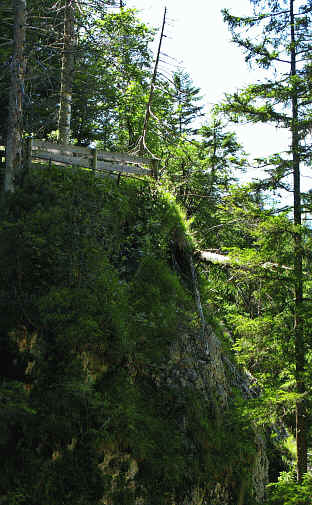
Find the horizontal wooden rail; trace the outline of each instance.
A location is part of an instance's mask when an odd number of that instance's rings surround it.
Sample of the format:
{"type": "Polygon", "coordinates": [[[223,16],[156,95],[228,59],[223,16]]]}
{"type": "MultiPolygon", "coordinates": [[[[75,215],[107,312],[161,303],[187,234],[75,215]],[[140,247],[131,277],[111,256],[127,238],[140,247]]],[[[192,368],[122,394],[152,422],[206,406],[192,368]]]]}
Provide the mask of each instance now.
{"type": "MultiPolygon", "coordinates": [[[[26,147],[27,165],[30,166],[34,160],[42,160],[63,165],[70,165],[95,170],[99,172],[105,172],[123,174],[134,174],[142,176],[152,176],[157,178],[158,163],[159,159],[152,159],[125,153],[113,152],[108,152],[94,148],[80,146],[67,144],[56,144],[43,140],[28,138],[26,147]]],[[[4,162],[5,152],[5,148],[0,145],[0,155],[4,162]]]]}
{"type": "Polygon", "coordinates": [[[97,165],[97,170],[100,171],[104,170],[107,171],[116,171],[120,173],[130,173],[141,175],[152,175],[151,169],[146,168],[142,167],[138,167],[134,165],[120,164],[116,163],[104,162],[98,162],[97,165]]]}
{"type": "MultiPolygon", "coordinates": [[[[94,150],[94,148],[92,148],[81,146],[65,144],[56,144],[42,140],[36,139],[32,139],[32,149],[38,148],[42,151],[53,152],[60,152],[65,153],[69,155],[74,154],[78,155],[78,154],[82,157],[91,157],[94,150]]],[[[134,163],[151,164],[153,160],[149,159],[150,158],[141,157],[125,153],[113,152],[108,152],[101,150],[97,150],[97,156],[99,160],[120,161],[124,161],[130,163],[134,163]]]]}
{"type": "Polygon", "coordinates": [[[32,139],[30,148],[28,149],[31,159],[45,160],[61,164],[77,166],[85,168],[91,168],[95,170],[113,172],[152,176],[155,175],[155,161],[147,158],[134,156],[126,153],[108,152],[101,150],[80,146],[66,144],[66,145],[55,144],[37,139],[32,139]]]}
{"type": "Polygon", "coordinates": [[[85,168],[90,168],[89,161],[90,160],[76,157],[70,158],[72,157],[64,155],[57,153],[53,153],[42,151],[34,151],[36,152],[32,152],[32,159],[43,160],[45,160],[67,165],[76,165],[85,168]]]}

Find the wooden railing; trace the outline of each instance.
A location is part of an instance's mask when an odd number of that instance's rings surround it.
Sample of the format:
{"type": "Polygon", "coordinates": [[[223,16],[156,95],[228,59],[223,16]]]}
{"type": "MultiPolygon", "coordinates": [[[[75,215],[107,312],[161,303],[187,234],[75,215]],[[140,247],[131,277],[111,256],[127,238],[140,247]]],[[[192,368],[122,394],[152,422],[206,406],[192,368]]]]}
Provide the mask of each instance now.
{"type": "Polygon", "coordinates": [[[110,152],[81,146],[71,145],[56,144],[37,139],[29,138],[27,141],[26,152],[27,162],[30,166],[34,162],[42,160],[46,161],[50,164],[55,163],[61,165],[70,165],[94,170],[98,172],[109,173],[126,174],[147,175],[157,178],[158,159],[151,159],[124,153],[110,152]]]}
{"type": "Polygon", "coordinates": [[[5,163],[5,147],[0,145],[0,163],[5,163]]]}

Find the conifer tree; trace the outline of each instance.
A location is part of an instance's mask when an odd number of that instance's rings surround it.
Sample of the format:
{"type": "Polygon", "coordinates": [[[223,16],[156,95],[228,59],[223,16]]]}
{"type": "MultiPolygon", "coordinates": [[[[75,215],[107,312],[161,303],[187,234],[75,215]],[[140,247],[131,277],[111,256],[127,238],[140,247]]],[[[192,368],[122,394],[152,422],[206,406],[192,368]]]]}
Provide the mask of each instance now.
{"type": "Polygon", "coordinates": [[[200,116],[202,116],[201,112],[203,108],[199,103],[202,97],[199,95],[200,91],[200,88],[195,87],[189,74],[182,69],[180,69],[173,74],[173,80],[174,86],[173,91],[173,95],[175,102],[175,110],[173,118],[174,123],[179,135],[186,133],[190,133],[194,130],[190,126],[193,121],[200,116]]]}
{"type": "Polygon", "coordinates": [[[311,154],[305,144],[311,113],[311,85],[308,77],[310,66],[312,5],[308,2],[289,0],[251,0],[254,10],[254,15],[246,17],[232,16],[228,10],[223,11],[225,21],[229,24],[235,42],[245,51],[247,63],[255,63],[259,68],[271,70],[270,77],[261,82],[249,86],[241,92],[228,97],[224,108],[235,121],[242,117],[251,122],[271,123],[279,127],[286,128],[290,131],[291,145],[284,155],[276,154],[264,162],[270,164],[270,177],[266,184],[268,188],[284,187],[285,178],[292,176],[293,196],[293,263],[294,279],[293,334],[295,342],[296,391],[299,395],[296,407],[297,473],[298,482],[302,480],[303,474],[307,471],[306,410],[304,395],[306,390],[304,377],[305,369],[305,352],[303,310],[303,273],[302,269],[303,257],[302,250],[300,169],[303,163],[309,162],[311,154]],[[249,35],[253,33],[254,39],[249,35]]]}
{"type": "Polygon", "coordinates": [[[64,35],[62,61],[60,99],[60,105],[58,122],[59,138],[59,142],[65,144],[70,142],[71,109],[73,80],[75,67],[75,15],[77,7],[75,0],[66,0],[64,6],[64,35]]]}
{"type": "Polygon", "coordinates": [[[8,128],[6,150],[6,165],[4,185],[4,190],[13,192],[15,188],[15,183],[16,177],[20,175],[22,167],[22,157],[23,103],[24,81],[25,63],[24,52],[24,48],[26,32],[26,13],[27,9],[26,0],[16,0],[13,2],[14,10],[14,22],[13,53],[11,65],[11,83],[9,100],[8,128]]]}

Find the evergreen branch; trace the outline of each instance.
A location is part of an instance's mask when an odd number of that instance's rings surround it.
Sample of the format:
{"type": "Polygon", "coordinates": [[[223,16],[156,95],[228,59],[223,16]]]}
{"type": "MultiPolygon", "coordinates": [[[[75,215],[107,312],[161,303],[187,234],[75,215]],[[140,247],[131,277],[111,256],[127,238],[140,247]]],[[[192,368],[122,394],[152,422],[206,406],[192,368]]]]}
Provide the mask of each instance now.
{"type": "Polygon", "coordinates": [[[224,21],[228,23],[232,29],[242,26],[251,26],[261,22],[263,20],[268,18],[272,18],[284,14],[289,14],[289,9],[281,11],[274,13],[266,13],[268,14],[263,13],[253,17],[249,16],[243,17],[235,16],[231,15],[229,9],[222,9],[221,11],[223,15],[224,21]]]}
{"type": "Polygon", "coordinates": [[[246,99],[243,95],[233,94],[235,95],[226,95],[227,103],[219,105],[220,110],[230,115],[234,122],[238,122],[238,117],[245,116],[247,121],[254,122],[274,122],[288,124],[291,122],[291,118],[287,115],[276,112],[271,105],[267,103],[263,106],[255,106],[250,103],[250,99],[246,99]]]}

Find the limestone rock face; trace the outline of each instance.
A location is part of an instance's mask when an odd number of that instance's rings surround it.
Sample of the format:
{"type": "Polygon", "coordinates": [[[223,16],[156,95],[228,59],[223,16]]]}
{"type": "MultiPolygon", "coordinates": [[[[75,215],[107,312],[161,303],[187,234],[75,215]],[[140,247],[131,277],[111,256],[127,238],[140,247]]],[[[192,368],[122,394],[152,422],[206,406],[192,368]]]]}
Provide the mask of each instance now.
{"type": "Polygon", "coordinates": [[[1,446],[9,472],[1,488],[6,490],[5,502],[42,503],[131,505],[260,505],[264,495],[268,468],[264,435],[246,420],[239,403],[243,396],[251,397],[258,392],[252,378],[241,374],[223,349],[221,331],[202,303],[193,262],[194,248],[188,235],[186,219],[171,195],[138,181],[121,181],[99,180],[85,172],[50,170],[45,174],[36,167],[25,187],[25,194],[12,194],[12,207],[1,226],[1,258],[4,273],[1,286],[2,314],[2,348],[10,357],[11,367],[0,391],[3,402],[1,446]]]}
{"type": "MultiPolygon", "coordinates": [[[[184,334],[172,349],[172,359],[165,372],[167,379],[173,388],[182,396],[185,389],[193,389],[203,395],[206,401],[213,403],[216,425],[222,425],[224,417],[231,406],[233,388],[238,389],[244,397],[253,397],[257,392],[252,378],[247,375],[242,375],[231,361],[224,355],[219,339],[211,326],[207,325],[203,336],[184,334]]],[[[266,452],[266,444],[265,437],[258,427],[252,426],[254,454],[247,477],[242,477],[239,490],[233,490],[232,473],[235,470],[228,467],[220,482],[215,482],[213,486],[209,485],[205,488],[194,488],[191,496],[182,505],[230,505],[233,501],[233,492],[235,492],[239,505],[243,505],[248,486],[254,504],[262,504],[265,496],[265,489],[268,482],[268,458],[266,452]]],[[[184,425],[181,421],[181,429],[185,430],[187,438],[187,431],[184,418],[184,425]]],[[[226,453],[226,446],[223,451],[226,453]]]]}
{"type": "Polygon", "coordinates": [[[269,465],[268,458],[266,452],[266,444],[264,435],[259,431],[255,430],[255,438],[256,446],[257,450],[252,471],[252,493],[256,504],[257,503],[262,503],[265,496],[265,487],[268,482],[268,475],[269,465]]]}
{"type": "MultiPolygon", "coordinates": [[[[194,433],[194,426],[190,426],[185,397],[193,394],[195,398],[200,398],[211,406],[211,419],[207,420],[218,430],[222,430],[225,417],[231,409],[233,387],[239,389],[243,396],[255,396],[255,385],[250,377],[241,375],[236,367],[224,354],[219,339],[211,326],[207,325],[205,335],[200,337],[195,332],[181,333],[181,337],[172,347],[170,361],[163,365],[153,378],[160,389],[165,385],[173,391],[177,401],[181,406],[178,422],[189,450],[192,454],[194,461],[199,457],[198,444],[203,445],[213,462],[216,448],[215,440],[201,439],[200,433],[194,433]]],[[[194,485],[190,490],[188,496],[179,501],[172,498],[170,505],[229,505],[236,503],[243,505],[248,495],[254,505],[263,503],[265,495],[265,488],[268,481],[268,460],[266,452],[266,443],[264,434],[255,426],[251,428],[253,449],[252,459],[245,464],[245,471],[239,480],[235,476],[235,469],[227,459],[228,447],[219,447],[219,452],[224,452],[223,471],[218,480],[207,475],[207,482],[203,485],[194,485]]],[[[103,473],[112,477],[113,488],[117,485],[119,474],[118,460],[120,465],[127,461],[129,462],[126,478],[129,489],[135,490],[137,476],[140,471],[140,461],[135,461],[131,455],[113,448],[108,451],[103,447],[103,459],[100,466],[103,473]],[[117,463],[112,467],[112,460],[117,463]]],[[[138,505],[148,505],[148,501],[139,498],[134,502],[138,505]]],[[[114,505],[114,501],[104,496],[103,504],[114,505]]],[[[216,458],[221,458],[219,453],[216,458]]],[[[241,433],[242,439],[245,435],[241,433]]]]}

